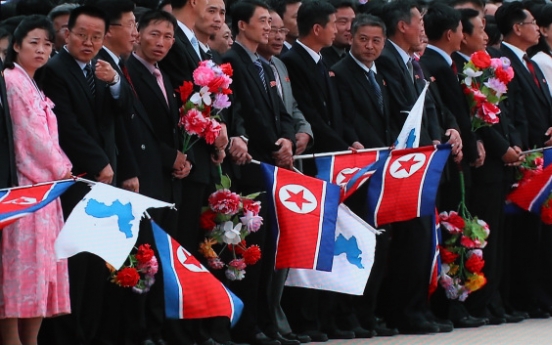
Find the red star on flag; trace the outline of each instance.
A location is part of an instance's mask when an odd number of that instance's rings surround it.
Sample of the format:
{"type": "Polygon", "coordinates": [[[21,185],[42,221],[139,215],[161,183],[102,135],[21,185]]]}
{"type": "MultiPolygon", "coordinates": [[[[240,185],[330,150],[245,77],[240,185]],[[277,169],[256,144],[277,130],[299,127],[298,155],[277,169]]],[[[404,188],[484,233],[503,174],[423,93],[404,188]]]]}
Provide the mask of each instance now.
{"type": "Polygon", "coordinates": [[[289,190],[286,190],[289,196],[285,201],[286,202],[294,202],[301,211],[303,207],[303,204],[308,203],[312,203],[312,202],[304,198],[304,190],[299,191],[298,193],[294,193],[289,190]]]}
{"type": "Polygon", "coordinates": [[[182,264],[187,265],[193,265],[199,268],[202,268],[201,264],[194,256],[190,255],[188,255],[184,250],[184,254],[186,257],[186,261],[182,264]]]}
{"type": "Polygon", "coordinates": [[[414,164],[421,162],[414,159],[416,158],[413,155],[411,158],[405,161],[398,161],[401,166],[395,171],[395,173],[400,172],[398,171],[404,170],[409,174],[411,169],[414,164]]]}

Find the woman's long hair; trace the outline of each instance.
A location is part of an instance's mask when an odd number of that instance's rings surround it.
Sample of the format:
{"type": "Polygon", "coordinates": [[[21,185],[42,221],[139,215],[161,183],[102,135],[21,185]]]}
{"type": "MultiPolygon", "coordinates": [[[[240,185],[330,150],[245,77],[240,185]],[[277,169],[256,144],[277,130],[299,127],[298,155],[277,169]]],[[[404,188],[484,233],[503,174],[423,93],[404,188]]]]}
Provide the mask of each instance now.
{"type": "MultiPolygon", "coordinates": [[[[552,4],[548,4],[538,7],[538,11],[532,15],[536,18],[537,25],[541,28],[544,27],[549,27],[552,23],[552,4]]],[[[528,54],[530,57],[541,51],[546,54],[550,55],[552,58],[551,48],[547,42],[545,37],[541,34],[538,44],[528,49],[528,54]]],[[[552,30],[551,32],[548,34],[552,34],[552,30]]]]}

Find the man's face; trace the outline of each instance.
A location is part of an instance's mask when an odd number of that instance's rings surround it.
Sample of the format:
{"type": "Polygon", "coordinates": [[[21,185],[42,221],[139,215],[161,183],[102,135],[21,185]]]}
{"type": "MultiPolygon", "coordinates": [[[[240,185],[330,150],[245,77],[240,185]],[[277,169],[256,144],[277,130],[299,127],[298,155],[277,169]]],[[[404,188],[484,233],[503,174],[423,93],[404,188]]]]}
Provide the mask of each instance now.
{"type": "Polygon", "coordinates": [[[216,34],[221,28],[224,22],[226,13],[225,4],[223,0],[207,0],[205,10],[197,19],[195,25],[195,29],[204,34],[210,36],[216,34]]]}
{"type": "Polygon", "coordinates": [[[337,34],[333,43],[335,47],[341,48],[345,48],[350,46],[352,41],[351,28],[351,24],[355,17],[355,11],[350,7],[338,8],[336,14],[336,22],[337,34]]]}
{"type": "Polygon", "coordinates": [[[105,22],[101,19],[82,14],[76,18],[75,24],[72,30],[66,32],[66,42],[69,53],[76,59],[84,63],[87,63],[93,59],[98,53],[102,46],[105,33],[105,22]]]}
{"type": "Polygon", "coordinates": [[[5,37],[1,39],[0,40],[0,60],[3,61],[5,60],[9,44],[9,37],[5,37]]]}
{"type": "Polygon", "coordinates": [[[230,47],[233,43],[232,33],[227,24],[223,23],[221,30],[214,35],[210,37],[209,46],[212,50],[213,49],[221,54],[223,54],[230,49],[230,47]]]}
{"type": "Polygon", "coordinates": [[[291,40],[297,39],[299,35],[297,23],[297,16],[300,5],[301,7],[301,2],[296,2],[298,3],[290,4],[286,5],[286,9],[284,13],[282,18],[284,25],[289,31],[287,37],[291,40]]]}
{"type": "Polygon", "coordinates": [[[157,63],[165,57],[174,43],[174,27],[169,21],[159,21],[153,22],[153,21],[139,31],[138,42],[138,47],[137,51],[138,55],[151,64],[157,63]]]}
{"type": "Polygon", "coordinates": [[[106,38],[109,38],[110,42],[114,49],[114,53],[122,55],[128,55],[133,51],[134,45],[138,35],[134,13],[130,12],[125,12],[122,16],[120,20],[114,23],[111,23],[108,33],[106,34],[106,38]]]}
{"type": "Polygon", "coordinates": [[[268,43],[259,45],[258,50],[263,56],[267,55],[272,56],[280,54],[283,47],[283,43],[285,39],[287,31],[281,18],[276,12],[270,12],[271,18],[272,18],[271,29],[268,40],[268,43]]]}
{"type": "Polygon", "coordinates": [[[65,43],[66,32],[69,31],[67,27],[69,18],[69,14],[65,14],[67,15],[60,15],[54,18],[53,23],[52,21],[56,36],[55,39],[55,48],[58,50],[62,48],[65,43]]]}
{"type": "Polygon", "coordinates": [[[375,26],[368,26],[368,25],[359,28],[352,39],[351,52],[354,57],[371,68],[373,62],[379,57],[385,44],[385,36],[381,27],[375,26]]]}
{"type": "Polygon", "coordinates": [[[521,34],[520,38],[521,38],[530,46],[537,44],[540,36],[540,31],[539,33],[538,27],[534,18],[528,10],[524,10],[526,17],[524,21],[513,25],[519,25],[519,29],[521,34]]]}
{"type": "Polygon", "coordinates": [[[319,43],[323,45],[324,47],[328,47],[332,45],[335,38],[337,34],[336,19],[336,15],[332,13],[329,17],[329,20],[325,27],[319,26],[321,25],[315,24],[320,27],[318,35],[318,39],[319,43]]]}
{"type": "Polygon", "coordinates": [[[461,46],[462,51],[468,55],[470,55],[475,52],[485,50],[488,42],[488,37],[484,29],[483,23],[480,17],[475,17],[469,20],[473,26],[473,30],[472,34],[465,33],[463,34],[462,47],[461,46]]]}
{"type": "Polygon", "coordinates": [[[262,7],[257,7],[254,12],[248,23],[242,22],[243,31],[243,35],[250,41],[254,42],[258,44],[267,44],[271,27],[271,17],[268,10],[262,7]]]}
{"type": "Polygon", "coordinates": [[[411,14],[410,23],[402,22],[404,25],[404,29],[403,33],[407,42],[409,43],[411,47],[421,47],[421,40],[423,29],[423,18],[421,14],[417,8],[411,8],[411,14]]]}

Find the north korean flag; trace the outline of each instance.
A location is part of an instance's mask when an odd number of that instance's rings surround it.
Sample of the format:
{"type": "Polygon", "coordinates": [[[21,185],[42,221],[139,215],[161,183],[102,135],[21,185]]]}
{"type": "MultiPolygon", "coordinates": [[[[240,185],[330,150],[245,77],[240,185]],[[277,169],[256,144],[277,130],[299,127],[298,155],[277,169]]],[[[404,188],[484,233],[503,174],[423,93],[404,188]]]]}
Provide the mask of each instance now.
{"type": "Polygon", "coordinates": [[[435,198],[442,172],[451,150],[449,144],[434,146],[429,146],[391,151],[388,159],[379,167],[372,177],[368,190],[368,203],[369,217],[368,222],[376,227],[393,222],[404,221],[423,216],[431,216],[435,211],[435,198]]]}
{"type": "Polygon", "coordinates": [[[549,165],[543,170],[541,174],[536,175],[529,181],[527,183],[523,184],[518,187],[508,195],[507,199],[515,204],[524,210],[529,211],[533,213],[540,214],[542,206],[552,191],[552,165],[549,165]]]}
{"type": "Polygon", "coordinates": [[[331,271],[333,263],[336,221],[340,196],[340,187],[322,180],[279,168],[265,163],[261,163],[263,174],[271,205],[270,209],[273,221],[273,233],[276,243],[275,263],[276,269],[293,268],[313,269],[324,271],[331,271]]]}
{"type": "Polygon", "coordinates": [[[67,180],[41,184],[34,186],[26,186],[0,190],[0,229],[14,222],[20,218],[32,213],[42,208],[57,198],[67,190],[71,186],[76,182],[72,180],[67,180]]]}
{"type": "Polygon", "coordinates": [[[317,166],[318,173],[316,177],[331,183],[339,185],[342,189],[341,201],[343,201],[355,192],[360,186],[366,182],[375,171],[373,168],[375,165],[374,163],[381,159],[385,160],[389,153],[390,149],[372,149],[374,150],[359,152],[352,152],[348,154],[315,158],[315,162],[317,166]]]}
{"type": "Polygon", "coordinates": [[[172,319],[196,319],[223,316],[230,318],[232,327],[238,321],[243,309],[243,302],[227,288],[215,277],[193,256],[154,222],[151,221],[155,242],[160,259],[163,274],[165,305],[166,317],[172,319]]]}
{"type": "Polygon", "coordinates": [[[545,168],[552,164],[552,148],[547,148],[543,149],[543,161],[544,159],[543,167],[545,168]]]}

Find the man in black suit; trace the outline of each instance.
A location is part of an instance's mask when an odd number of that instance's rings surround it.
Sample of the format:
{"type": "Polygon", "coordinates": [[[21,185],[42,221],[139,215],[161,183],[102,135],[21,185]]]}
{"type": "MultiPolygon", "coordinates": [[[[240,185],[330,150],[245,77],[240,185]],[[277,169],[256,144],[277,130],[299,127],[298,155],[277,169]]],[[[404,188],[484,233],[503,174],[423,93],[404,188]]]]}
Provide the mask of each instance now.
{"type": "Polygon", "coordinates": [[[271,0],[269,3],[270,7],[275,10],[282,19],[284,23],[284,27],[288,30],[286,34],[286,37],[280,54],[282,55],[286,53],[291,47],[299,35],[297,23],[297,18],[298,10],[301,5],[301,0],[271,0]]]}
{"type": "MultiPolygon", "coordinates": [[[[540,68],[527,57],[526,50],[530,47],[538,43],[539,31],[533,16],[519,2],[512,2],[500,7],[495,14],[497,25],[504,37],[500,50],[504,56],[508,58],[515,73],[513,80],[508,84],[508,115],[521,135],[522,149],[528,149],[536,147],[548,146],[552,144],[552,102],[546,81],[540,68]]],[[[549,317],[550,308],[552,301],[541,286],[538,267],[539,259],[541,254],[538,249],[540,241],[545,240],[541,233],[550,229],[544,229],[539,216],[527,213],[514,218],[512,223],[513,229],[525,228],[524,236],[520,238],[516,235],[516,251],[517,259],[512,261],[511,274],[515,274],[516,280],[512,279],[510,303],[517,309],[528,312],[530,317],[541,318],[549,317]],[[529,263],[522,267],[521,262],[529,263]]]]}
{"type": "Polygon", "coordinates": [[[223,0],[209,0],[205,9],[195,22],[194,31],[199,42],[202,55],[205,59],[210,59],[218,64],[222,64],[222,58],[219,53],[211,49],[209,45],[209,37],[212,37],[220,31],[225,21],[226,7],[223,0]]]}
{"type": "Polygon", "coordinates": [[[5,188],[15,186],[17,185],[17,177],[16,173],[13,143],[13,135],[8,103],[6,92],[6,85],[2,74],[0,77],[0,188],[5,188]]]}
{"type": "MultiPolygon", "coordinates": [[[[118,184],[117,173],[117,145],[128,138],[116,138],[115,124],[119,115],[131,106],[132,100],[126,88],[122,87],[120,77],[108,62],[101,60],[93,60],[100,49],[109,24],[103,12],[96,8],[85,6],[73,10],[69,20],[65,47],[47,63],[39,77],[45,94],[56,104],[54,111],[58,119],[60,144],[73,164],[73,175],[84,174],[85,178],[108,184],[118,184]]],[[[104,260],[92,254],[82,253],[69,258],[69,271],[71,304],[72,314],[52,319],[49,325],[44,324],[45,332],[50,326],[51,338],[44,343],[56,344],[97,344],[98,333],[103,331],[99,326],[102,315],[105,282],[109,275],[104,260]]],[[[75,184],[61,198],[65,218],[90,188],[84,184],[75,184]]]]}
{"type": "MultiPolygon", "coordinates": [[[[266,44],[271,27],[270,15],[266,4],[258,0],[245,0],[234,4],[231,10],[233,31],[237,33],[235,42],[227,53],[223,56],[223,60],[230,63],[234,70],[232,87],[235,97],[233,101],[234,112],[233,117],[234,124],[231,134],[232,140],[229,152],[235,162],[243,164],[251,158],[282,167],[290,168],[293,162],[292,153],[295,141],[295,135],[293,119],[286,111],[284,104],[278,94],[274,75],[271,68],[260,60],[256,52],[259,44],[266,44]]],[[[234,330],[237,338],[256,345],[280,345],[280,341],[270,338],[262,332],[258,312],[268,311],[267,291],[274,267],[274,262],[269,253],[270,237],[267,233],[271,221],[264,206],[261,210],[266,225],[257,232],[250,234],[247,238],[248,243],[258,244],[266,255],[255,265],[248,267],[247,276],[243,281],[233,282],[230,287],[244,302],[245,306],[241,319],[234,330]]],[[[241,166],[241,178],[238,185],[243,194],[265,190],[259,165],[252,164],[241,166]]],[[[266,193],[258,197],[262,204],[266,205],[266,193]]]]}
{"type": "Polygon", "coordinates": [[[320,52],[327,67],[329,69],[347,55],[347,53],[351,45],[352,38],[351,29],[351,24],[355,17],[355,6],[351,0],[329,0],[330,4],[336,9],[336,22],[337,34],[331,46],[323,48],[320,52]]]}
{"type": "MultiPolygon", "coordinates": [[[[302,113],[310,124],[315,138],[314,144],[309,151],[316,152],[330,152],[346,150],[352,147],[356,149],[364,148],[359,142],[354,140],[354,131],[344,122],[337,91],[330,77],[329,70],[320,52],[323,47],[330,47],[337,33],[335,8],[329,3],[320,1],[304,2],[299,9],[297,18],[299,33],[299,37],[290,50],[281,56],[281,60],[285,63],[289,73],[294,96],[302,113]]],[[[293,307],[297,312],[290,312],[292,326],[303,333],[311,337],[314,341],[326,341],[328,337],[337,338],[355,338],[354,332],[340,330],[336,324],[335,309],[337,298],[336,294],[322,291],[311,291],[296,288],[289,290],[289,301],[294,301],[293,307]]],[[[313,176],[317,173],[313,160],[306,160],[303,164],[305,174],[313,176]]]]}
{"type": "MultiPolygon", "coordinates": [[[[395,139],[391,135],[390,128],[389,97],[386,85],[381,75],[377,73],[375,61],[380,55],[385,43],[385,24],[376,16],[361,14],[354,19],[351,30],[352,38],[351,50],[345,57],[331,68],[335,75],[334,81],[340,96],[344,118],[355,130],[356,138],[365,148],[378,148],[392,145],[395,139]]],[[[398,331],[386,327],[377,321],[375,313],[377,305],[377,298],[384,275],[389,239],[387,230],[377,237],[375,257],[371,273],[364,295],[360,298],[354,298],[356,312],[361,325],[377,335],[394,335],[398,331]]],[[[348,199],[348,204],[354,212],[362,216],[366,213],[366,193],[357,192],[348,199]]],[[[354,316],[349,314],[350,323],[355,323],[354,316]]]]}
{"type": "MultiPolygon", "coordinates": [[[[397,327],[401,333],[429,333],[452,330],[451,323],[437,323],[429,310],[427,301],[431,260],[430,256],[433,225],[429,216],[406,221],[392,224],[392,240],[389,257],[389,274],[384,284],[389,287],[384,289],[383,303],[386,307],[382,311],[391,325],[397,327]]],[[[419,71],[415,71],[411,54],[420,48],[423,31],[423,20],[415,2],[407,0],[398,0],[386,4],[381,11],[381,16],[386,25],[388,36],[383,52],[376,61],[378,68],[386,82],[391,99],[390,104],[391,117],[390,126],[392,133],[392,138],[396,138],[403,126],[406,116],[416,101],[423,88],[419,71]]],[[[419,146],[430,145],[435,141],[441,141],[440,130],[430,130],[432,125],[439,127],[437,118],[430,118],[428,111],[431,97],[427,96],[419,146]]],[[[456,131],[448,131],[457,151],[462,147],[456,131]]]]}

